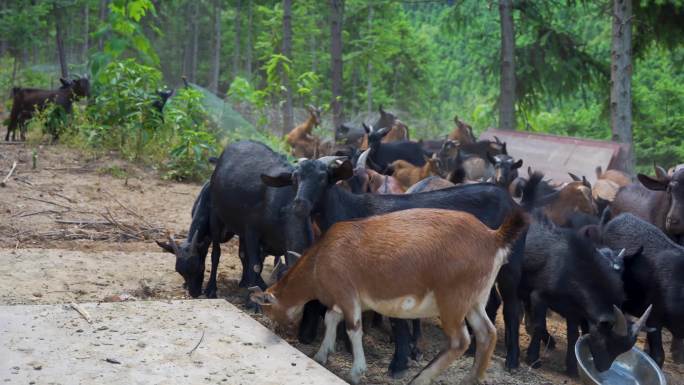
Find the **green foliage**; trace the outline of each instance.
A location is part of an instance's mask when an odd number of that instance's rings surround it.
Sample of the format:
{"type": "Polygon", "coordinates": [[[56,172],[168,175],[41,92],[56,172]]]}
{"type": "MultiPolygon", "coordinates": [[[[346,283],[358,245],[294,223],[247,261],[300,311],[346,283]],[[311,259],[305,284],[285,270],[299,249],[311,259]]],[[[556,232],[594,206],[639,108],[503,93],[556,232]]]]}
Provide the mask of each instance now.
{"type": "Polygon", "coordinates": [[[140,24],[141,18],[148,13],[155,14],[155,8],[151,0],[112,0],[109,5],[109,14],[107,22],[93,35],[97,37],[105,37],[104,51],[93,54],[91,61],[91,72],[95,75],[110,62],[120,58],[125,54],[134,54],[145,64],[150,66],[159,67],[159,57],[144,32],[140,24]]]}

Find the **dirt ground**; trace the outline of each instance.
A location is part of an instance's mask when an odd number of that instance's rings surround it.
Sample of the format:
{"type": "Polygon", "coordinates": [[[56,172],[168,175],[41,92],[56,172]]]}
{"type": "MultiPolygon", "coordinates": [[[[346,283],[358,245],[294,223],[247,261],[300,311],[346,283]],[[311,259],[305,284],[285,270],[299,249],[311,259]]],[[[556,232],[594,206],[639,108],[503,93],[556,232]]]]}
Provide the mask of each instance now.
{"type": "MultiPolygon", "coordinates": [[[[174,270],[173,257],[160,251],[153,239],[163,239],[166,231],[184,235],[189,224],[191,207],[200,185],[161,181],[155,171],[141,168],[120,160],[114,155],[90,158],[62,146],[31,147],[21,144],[0,143],[0,181],[16,160],[19,164],[5,187],[0,187],[0,304],[50,304],[70,302],[101,302],[129,300],[158,300],[186,298],[181,278],[174,270]],[[37,165],[33,169],[34,150],[37,165]]],[[[524,364],[511,374],[504,369],[503,325],[500,316],[497,327],[500,336],[494,358],[489,369],[486,384],[542,385],[551,384],[580,384],[564,375],[565,323],[554,317],[550,318],[549,329],[559,342],[556,350],[544,352],[542,369],[534,370],[524,364]]],[[[426,347],[423,360],[413,363],[405,379],[392,380],[385,373],[393,351],[388,332],[389,327],[365,330],[364,343],[369,368],[364,384],[405,384],[444,347],[445,339],[435,320],[424,322],[426,347]]],[[[241,269],[237,254],[237,244],[234,240],[222,246],[222,257],[219,269],[219,296],[243,308],[246,291],[237,288],[241,269]]],[[[351,365],[351,355],[339,347],[326,367],[345,380],[351,365]]],[[[466,356],[452,366],[436,383],[458,383],[473,362],[466,356]]],[[[675,365],[668,356],[665,366],[669,385],[684,385],[684,366],[675,365]]],[[[298,349],[309,355],[315,352],[317,344],[307,346],[288,339],[298,349]]],[[[521,330],[522,356],[529,337],[521,330]]],[[[267,326],[270,322],[259,314],[252,315],[267,326]]]]}

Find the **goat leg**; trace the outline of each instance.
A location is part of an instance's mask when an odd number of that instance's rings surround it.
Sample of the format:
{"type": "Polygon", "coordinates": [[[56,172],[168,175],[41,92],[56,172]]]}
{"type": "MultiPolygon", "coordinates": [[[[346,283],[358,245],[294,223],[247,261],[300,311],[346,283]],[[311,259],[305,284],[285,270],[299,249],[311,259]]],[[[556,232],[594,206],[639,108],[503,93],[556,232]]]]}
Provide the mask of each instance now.
{"type": "Polygon", "coordinates": [[[647,337],[649,350],[648,353],[651,358],[661,367],[663,366],[665,355],[662,340],[662,328],[659,326],[654,328],[655,330],[647,333],[647,337]]]}
{"type": "Polygon", "coordinates": [[[390,318],[390,322],[395,345],[395,351],[389,366],[389,375],[395,379],[403,378],[406,374],[408,369],[408,360],[410,353],[410,342],[411,336],[408,321],[402,319],[390,318]]]}
{"type": "Polygon", "coordinates": [[[570,319],[566,319],[567,332],[567,336],[566,365],[566,374],[571,377],[578,377],[577,363],[576,358],[574,352],[574,348],[579,337],[579,324],[577,321],[570,319]]]}
{"type": "Polygon", "coordinates": [[[531,320],[533,328],[532,337],[527,350],[526,363],[535,369],[541,367],[540,351],[541,345],[541,341],[546,325],[546,314],[547,308],[545,304],[541,299],[538,294],[533,292],[530,296],[531,320]]]}

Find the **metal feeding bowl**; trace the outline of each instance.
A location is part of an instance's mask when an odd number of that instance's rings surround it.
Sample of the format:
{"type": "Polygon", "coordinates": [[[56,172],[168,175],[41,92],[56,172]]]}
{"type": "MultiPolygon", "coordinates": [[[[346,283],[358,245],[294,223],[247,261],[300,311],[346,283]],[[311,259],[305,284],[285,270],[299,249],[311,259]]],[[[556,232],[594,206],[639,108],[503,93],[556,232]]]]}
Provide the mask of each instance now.
{"type": "Polygon", "coordinates": [[[575,346],[575,354],[578,364],[578,369],[582,383],[586,385],[666,385],[665,376],[656,363],[645,353],[635,347],[617,357],[611,366],[609,370],[601,373],[595,368],[592,356],[590,352],[588,340],[588,335],[584,335],[577,342],[575,346]]]}

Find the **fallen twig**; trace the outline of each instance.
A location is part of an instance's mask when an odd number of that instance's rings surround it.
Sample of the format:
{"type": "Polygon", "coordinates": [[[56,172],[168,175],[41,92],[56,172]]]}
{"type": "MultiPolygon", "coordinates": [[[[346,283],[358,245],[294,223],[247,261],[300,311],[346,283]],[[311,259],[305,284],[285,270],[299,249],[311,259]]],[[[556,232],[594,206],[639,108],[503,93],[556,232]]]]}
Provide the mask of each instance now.
{"type": "Polygon", "coordinates": [[[5,178],[0,183],[0,187],[5,187],[7,182],[15,170],[17,166],[17,161],[14,161],[12,166],[9,172],[5,178]]]}
{"type": "Polygon", "coordinates": [[[55,221],[56,223],[65,224],[86,225],[112,225],[112,223],[108,221],[104,221],[84,220],[68,220],[56,219],[55,221]]]}
{"type": "Polygon", "coordinates": [[[105,361],[112,364],[119,364],[120,366],[121,362],[115,359],[111,358],[106,358],[105,361]]]}
{"type": "Polygon", "coordinates": [[[205,331],[203,328],[201,338],[192,350],[188,352],[188,355],[190,355],[199,347],[202,342],[204,338],[205,332],[205,331]]]}
{"type": "Polygon", "coordinates": [[[71,210],[71,207],[57,203],[48,201],[46,200],[35,198],[30,197],[26,196],[20,196],[20,197],[25,199],[32,200],[44,203],[50,204],[61,207],[71,210]]]}
{"type": "Polygon", "coordinates": [[[19,218],[49,213],[54,214],[62,214],[68,211],[45,210],[39,210],[41,211],[37,211],[26,213],[22,213],[19,215],[13,215],[13,217],[19,217],[19,218]]]}
{"type": "Polygon", "coordinates": [[[72,308],[78,312],[88,323],[92,323],[92,319],[88,312],[75,302],[71,302],[70,304],[71,308],[72,308]]]}
{"type": "Polygon", "coordinates": [[[73,204],[77,203],[77,201],[71,198],[56,192],[48,191],[47,192],[48,194],[56,196],[64,199],[73,204]]]}

